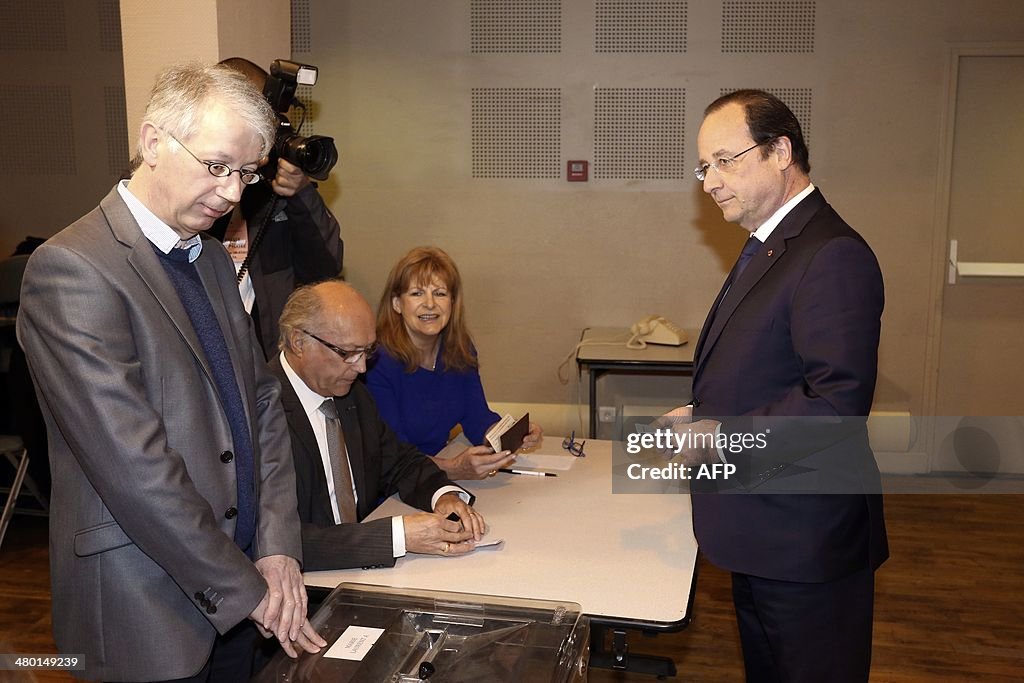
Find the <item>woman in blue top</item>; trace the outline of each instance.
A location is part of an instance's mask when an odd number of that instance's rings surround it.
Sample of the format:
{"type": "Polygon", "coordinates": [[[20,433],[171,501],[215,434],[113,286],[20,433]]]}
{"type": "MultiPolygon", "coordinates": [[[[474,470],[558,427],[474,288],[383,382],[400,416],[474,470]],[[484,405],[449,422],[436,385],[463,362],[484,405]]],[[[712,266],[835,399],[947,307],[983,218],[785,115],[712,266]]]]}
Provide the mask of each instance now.
{"type": "MultiPolygon", "coordinates": [[[[384,419],[400,438],[415,445],[427,454],[436,454],[445,447],[454,428],[460,425],[464,435],[473,444],[484,444],[484,434],[500,417],[488,407],[481,383],[475,350],[466,324],[461,292],[462,284],[458,269],[447,253],[437,247],[419,247],[409,252],[391,270],[377,312],[377,336],[382,350],[367,376],[367,384],[384,419]]],[[[516,457],[508,452],[495,454],[488,446],[476,446],[450,459],[440,458],[435,462],[454,479],[474,479],[483,478],[512,463],[516,457]]],[[[531,423],[524,449],[539,445],[542,434],[540,427],[531,423]]]]}

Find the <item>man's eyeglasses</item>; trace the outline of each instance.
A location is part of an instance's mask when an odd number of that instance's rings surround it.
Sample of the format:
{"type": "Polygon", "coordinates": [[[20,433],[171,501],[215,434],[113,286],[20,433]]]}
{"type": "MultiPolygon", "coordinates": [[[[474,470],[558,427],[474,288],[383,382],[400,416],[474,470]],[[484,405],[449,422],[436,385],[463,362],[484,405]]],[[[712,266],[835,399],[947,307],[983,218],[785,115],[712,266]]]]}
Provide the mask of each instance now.
{"type": "Polygon", "coordinates": [[[176,142],[197,161],[206,166],[211,175],[221,178],[230,176],[233,173],[238,173],[243,184],[248,185],[252,185],[257,183],[262,179],[258,171],[241,169],[232,169],[226,164],[219,162],[204,161],[198,157],[171,133],[164,131],[176,142]]]}
{"type": "Polygon", "coordinates": [[[578,442],[575,441],[575,432],[574,429],[571,433],[570,437],[563,439],[562,448],[566,449],[573,455],[577,457],[584,457],[585,455],[584,449],[585,440],[578,442]]]}
{"type": "Polygon", "coordinates": [[[346,363],[353,364],[357,363],[363,356],[368,362],[375,354],[379,345],[377,342],[372,343],[366,347],[348,350],[339,347],[326,341],[314,334],[304,329],[300,329],[303,333],[309,336],[342,358],[346,363]]]}
{"type": "Polygon", "coordinates": [[[730,157],[724,157],[710,163],[705,163],[694,169],[694,174],[699,182],[703,182],[707,176],[708,169],[714,169],[720,174],[727,174],[735,170],[738,160],[744,155],[756,148],[774,141],[774,139],[758,143],[730,157]]]}

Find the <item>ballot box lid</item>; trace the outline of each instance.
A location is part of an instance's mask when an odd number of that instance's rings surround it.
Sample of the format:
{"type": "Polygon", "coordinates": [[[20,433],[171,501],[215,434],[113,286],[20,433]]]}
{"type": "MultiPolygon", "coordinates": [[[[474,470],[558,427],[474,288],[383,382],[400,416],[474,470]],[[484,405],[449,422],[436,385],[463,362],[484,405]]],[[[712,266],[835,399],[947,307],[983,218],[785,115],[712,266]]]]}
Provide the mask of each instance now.
{"type": "Polygon", "coordinates": [[[589,626],[577,603],[343,583],[329,594],[310,622],[329,645],[318,654],[304,654],[294,661],[279,651],[255,680],[259,682],[408,683],[427,681],[434,683],[452,683],[488,681],[521,681],[563,683],[579,680],[586,667],[589,626]]]}

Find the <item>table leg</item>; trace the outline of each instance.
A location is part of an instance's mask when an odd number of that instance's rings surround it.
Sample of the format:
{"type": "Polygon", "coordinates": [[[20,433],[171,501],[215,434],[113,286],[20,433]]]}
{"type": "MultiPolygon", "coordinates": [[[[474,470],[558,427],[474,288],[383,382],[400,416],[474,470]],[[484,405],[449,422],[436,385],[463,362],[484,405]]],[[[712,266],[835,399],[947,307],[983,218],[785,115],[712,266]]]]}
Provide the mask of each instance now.
{"type": "Polygon", "coordinates": [[[630,654],[625,629],[612,628],[612,649],[608,650],[605,645],[606,633],[610,627],[592,623],[589,667],[642,673],[656,676],[660,679],[668,677],[675,677],[677,672],[675,662],[670,658],[650,655],[630,654]]]}
{"type": "Polygon", "coordinates": [[[588,438],[594,439],[597,438],[597,395],[596,397],[598,373],[593,367],[588,368],[589,382],[589,433],[588,438]]]}

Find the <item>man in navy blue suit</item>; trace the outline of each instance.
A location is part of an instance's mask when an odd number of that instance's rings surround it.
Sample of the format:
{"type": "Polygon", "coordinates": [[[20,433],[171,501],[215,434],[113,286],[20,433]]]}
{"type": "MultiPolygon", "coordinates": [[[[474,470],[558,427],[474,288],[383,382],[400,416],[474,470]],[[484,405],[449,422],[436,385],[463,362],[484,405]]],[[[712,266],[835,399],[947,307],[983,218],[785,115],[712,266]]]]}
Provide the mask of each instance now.
{"type": "Polygon", "coordinates": [[[737,466],[737,481],[718,484],[718,492],[695,492],[692,498],[694,530],[702,552],[715,565],[731,571],[747,681],[778,683],[867,682],[870,667],[874,572],[888,555],[877,468],[868,442],[866,423],[875,387],[884,284],[874,255],[864,239],[844,222],[810,181],[808,153],[797,118],[779,99],[763,91],[741,90],[723,96],[708,106],[698,137],[700,164],[695,173],[726,218],[751,233],[748,242],[708,315],[695,350],[694,402],[669,414],[677,419],[675,429],[718,436],[717,444],[679,452],[683,464],[728,462],[737,466]],[[722,449],[742,432],[766,433],[767,448],[722,449]]]}

